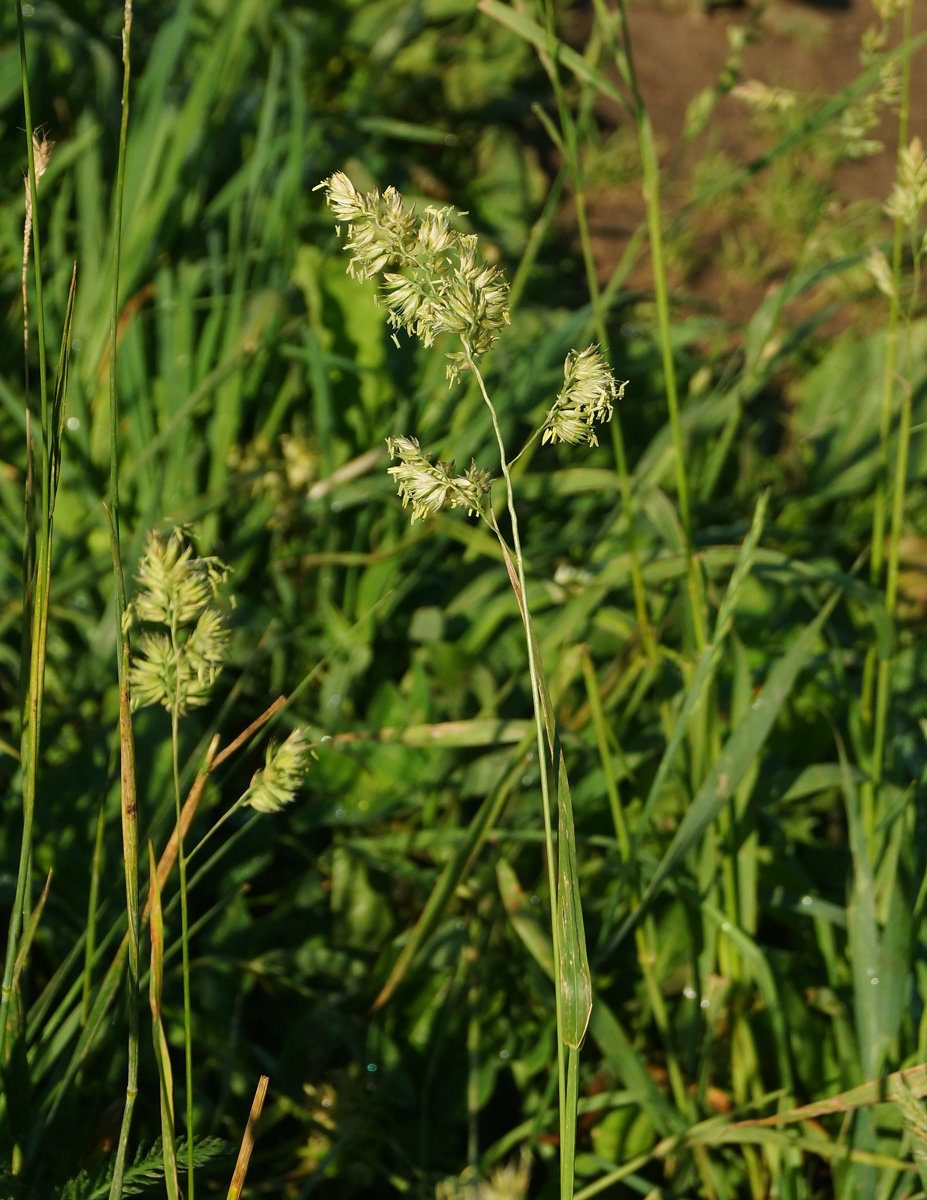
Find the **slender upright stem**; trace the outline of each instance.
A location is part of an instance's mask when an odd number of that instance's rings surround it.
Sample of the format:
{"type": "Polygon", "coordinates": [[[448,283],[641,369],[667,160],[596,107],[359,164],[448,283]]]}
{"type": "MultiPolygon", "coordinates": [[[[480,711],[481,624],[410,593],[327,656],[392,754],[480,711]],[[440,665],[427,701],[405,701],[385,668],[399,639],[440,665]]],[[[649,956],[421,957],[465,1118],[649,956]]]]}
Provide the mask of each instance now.
{"type": "MultiPolygon", "coordinates": [[[[177,834],[177,855],[181,912],[181,935],[183,986],[186,1109],[187,1159],[187,1200],[194,1200],[193,1090],[192,1043],[192,1010],[190,980],[189,934],[186,863],[182,822],[179,763],[178,703],[172,706],[172,756],[175,802],[175,814],[177,834]]],[[[176,630],[172,628],[171,635],[177,653],[176,630]]]]}
{"type": "MultiPolygon", "coordinates": [[[[554,91],[562,137],[558,137],[554,128],[548,127],[552,138],[563,154],[572,181],[577,223],[595,334],[604,353],[609,354],[610,345],[601,290],[599,286],[588,216],[584,175],[577,140],[577,130],[560,77],[554,45],[554,12],[549,2],[545,8],[549,42],[548,54],[543,59],[554,91]]],[[[616,410],[610,422],[621,498],[628,527],[628,545],[632,590],[637,621],[648,658],[655,664],[657,657],[657,650],[651,623],[635,534],[635,517],[636,503],[631,485],[620,412],[616,410]]]]}
{"type": "Polygon", "coordinates": [[[700,652],[704,647],[706,637],[701,595],[702,589],[693,552],[690,501],[673,353],[660,198],[660,171],[652,125],[638,85],[627,24],[625,0],[618,0],[624,39],[624,75],[631,89],[637,130],[643,177],[642,187],[649,237],[660,345],[671,434],[674,450],[675,479],[685,546],[688,605],[696,648],[700,652]]]}
{"type": "Polygon", "coordinates": [[[119,634],[118,657],[121,779],[120,800],[128,932],[128,1054],[126,1096],[109,1198],[119,1200],[121,1195],[128,1144],[138,1087],[140,1026],[139,999],[139,942],[140,938],[137,808],[134,737],[132,723],[129,689],[130,645],[123,619],[126,608],[126,593],[121,554],[119,521],[117,351],[119,304],[119,284],[131,65],[132,0],[125,0],[123,31],[123,81],[116,183],[113,210],[113,246],[109,357],[110,440],[110,491],[108,516],[114,571],[114,604],[119,634]]]}
{"type": "MultiPolygon", "coordinates": [[[[29,628],[27,690],[22,706],[21,750],[22,756],[22,799],[23,823],[16,886],[10,917],[2,983],[0,987],[0,1067],[4,1062],[15,965],[26,907],[31,861],[44,683],[51,541],[51,497],[49,460],[50,448],[41,246],[31,105],[22,4],[17,0],[16,9],[26,133],[29,189],[33,217],[32,234],[40,382],[41,492],[41,515],[34,557],[29,539],[28,519],[25,551],[26,575],[26,596],[32,596],[29,628]]],[[[27,432],[31,429],[27,396],[27,432]]],[[[34,461],[30,444],[27,448],[28,460],[34,461]]],[[[30,470],[27,486],[31,485],[32,475],[30,470]]]]}
{"type": "MultiPolygon", "coordinates": [[[[561,1163],[565,1154],[569,1128],[565,1051],[560,985],[560,947],[558,917],[558,895],[554,839],[551,813],[550,762],[542,713],[539,675],[529,613],[523,555],[511,476],[508,468],[506,449],[495,408],[490,398],[483,378],[468,345],[464,343],[469,365],[490,413],[499,453],[511,526],[515,564],[520,592],[520,609],[525,631],[528,665],[536,730],[536,740],[541,786],[548,880],[551,908],[552,954],[558,1039],[558,1072],[561,1145],[561,1163]]],[[[572,1172],[569,1189],[565,1191],[561,1181],[561,1200],[569,1200],[572,1196],[572,1172]]]]}

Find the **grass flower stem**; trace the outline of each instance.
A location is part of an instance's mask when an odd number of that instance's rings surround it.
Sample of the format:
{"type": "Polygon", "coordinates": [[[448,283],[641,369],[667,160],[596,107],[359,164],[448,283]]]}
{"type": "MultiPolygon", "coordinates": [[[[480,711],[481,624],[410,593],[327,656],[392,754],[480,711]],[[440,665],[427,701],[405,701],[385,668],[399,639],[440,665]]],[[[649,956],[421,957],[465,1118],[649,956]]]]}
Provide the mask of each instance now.
{"type": "Polygon", "coordinates": [[[124,0],[122,43],[123,72],[120,125],[113,213],[113,245],[109,351],[109,417],[110,493],[107,511],[114,570],[114,604],[119,641],[118,653],[120,752],[120,798],[127,919],[128,1046],[126,1096],[108,1200],[117,1200],[121,1197],[129,1138],[138,1088],[140,1031],[139,970],[140,917],[139,908],[137,794],[136,787],[134,738],[129,689],[130,655],[129,635],[123,621],[127,602],[120,543],[117,363],[117,339],[119,316],[119,287],[131,68],[132,0],[124,0]]]}
{"type": "Polygon", "coordinates": [[[98,814],[91,865],[90,883],[88,897],[80,1019],[81,1028],[86,1025],[90,1009],[90,1000],[92,985],[92,968],[97,946],[96,930],[99,907],[99,888],[103,857],[103,840],[106,811],[105,804],[101,804],[98,814]]]}
{"type": "MultiPolygon", "coordinates": [[[[181,931],[183,994],[186,1113],[187,1186],[186,1193],[188,1200],[194,1200],[194,1145],[192,1037],[192,1007],[190,981],[189,921],[186,865],[180,792],[179,750],[179,704],[174,704],[171,715],[172,761],[177,839],[177,858],[181,915],[181,931]]],[[[177,648],[176,626],[171,629],[172,642],[177,648]]]]}
{"type": "Polygon", "coordinates": [[[685,545],[686,575],[689,614],[696,651],[701,654],[706,639],[701,584],[693,552],[690,501],[673,353],[660,198],[660,169],[652,125],[639,88],[627,24],[626,0],[617,0],[623,37],[622,72],[631,90],[643,176],[642,187],[649,237],[659,338],[674,457],[676,488],[685,545]]]}
{"type": "MultiPolygon", "coordinates": [[[[592,314],[590,322],[602,351],[609,357],[610,343],[605,317],[607,309],[599,285],[588,218],[585,179],[577,138],[577,124],[572,115],[560,77],[555,50],[554,15],[552,5],[548,2],[545,7],[549,51],[541,57],[555,93],[560,127],[560,132],[539,106],[537,114],[552,140],[563,155],[567,171],[572,182],[581,249],[592,314]]],[[[657,653],[642,574],[634,526],[636,504],[631,485],[621,419],[620,408],[616,408],[610,423],[621,498],[628,526],[628,547],[632,590],[636,617],[648,658],[655,664],[657,653]]]]}
{"type": "MultiPolygon", "coordinates": [[[[464,351],[490,415],[500,455],[500,463],[506,490],[506,501],[511,524],[514,558],[520,592],[519,605],[525,630],[528,666],[536,731],[536,740],[541,787],[546,857],[551,909],[552,953],[558,1038],[558,1084],[561,1144],[561,1165],[568,1153],[567,1140],[570,1124],[567,1111],[568,1104],[562,1006],[559,986],[561,963],[558,917],[558,891],[551,812],[550,766],[541,707],[539,672],[529,614],[523,553],[511,477],[507,462],[506,449],[497,414],[469,345],[464,341],[464,351]]],[[[572,1200],[573,1191],[572,1172],[573,1151],[569,1150],[570,1176],[568,1185],[561,1174],[561,1200],[572,1200]]],[[[493,529],[502,542],[502,536],[493,518],[493,529]]],[[[575,1115],[572,1126],[575,1138],[575,1115]]]]}
{"type": "MultiPolygon", "coordinates": [[[[0,1067],[5,1063],[6,1038],[19,940],[29,898],[33,835],[44,684],[50,578],[51,518],[50,439],[40,225],[37,203],[37,179],[22,0],[17,0],[16,13],[28,160],[28,183],[32,214],[32,234],[40,385],[41,499],[41,520],[35,531],[31,524],[34,451],[32,447],[28,403],[26,417],[27,449],[27,481],[24,574],[26,585],[23,609],[31,615],[23,643],[23,676],[28,680],[21,713],[22,797],[23,821],[15,891],[10,916],[0,996],[0,1067]]],[[[24,365],[28,380],[28,360],[24,365]]]]}

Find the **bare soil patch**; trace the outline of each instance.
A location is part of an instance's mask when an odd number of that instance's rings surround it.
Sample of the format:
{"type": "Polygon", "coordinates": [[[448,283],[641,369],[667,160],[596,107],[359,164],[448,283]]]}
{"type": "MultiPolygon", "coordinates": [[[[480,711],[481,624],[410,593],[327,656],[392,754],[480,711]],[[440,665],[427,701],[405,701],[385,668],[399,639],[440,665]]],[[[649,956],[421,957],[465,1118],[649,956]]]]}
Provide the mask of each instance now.
{"type": "MultiPolygon", "coordinates": [[[[853,0],[844,7],[773,0],[759,14],[746,8],[703,10],[692,1],[630,0],[629,23],[637,73],[665,165],[670,167],[681,143],[687,108],[697,93],[716,84],[730,53],[727,26],[755,23],[762,39],[743,51],[743,81],[755,79],[769,85],[827,97],[835,95],[860,75],[860,44],[864,31],[876,21],[869,0],[853,0]]],[[[718,101],[708,126],[672,169],[677,183],[666,188],[665,207],[669,220],[695,163],[707,152],[721,152],[740,166],[749,163],[766,148],[753,129],[745,103],[729,94],[718,101]]],[[[589,197],[590,220],[599,277],[604,281],[611,275],[634,229],[644,217],[639,185],[598,190],[589,197]]],[[[739,321],[750,314],[764,293],[769,281],[733,277],[730,269],[714,267],[710,245],[704,247],[698,272],[673,277],[673,285],[722,315],[739,321]]],[[[839,167],[833,179],[833,199],[841,206],[868,200],[878,204],[888,196],[894,180],[897,118],[892,112],[873,134],[885,144],[883,152],[839,167]]],[[[921,49],[913,60],[910,134],[927,141],[927,50],[921,49]]],[[[608,102],[601,104],[600,115],[617,126],[630,124],[627,114],[608,102]]],[[[927,30],[927,1],[915,0],[914,36],[927,30]]],[[[631,284],[649,289],[648,267],[642,266],[632,275],[631,284]]],[[[896,18],[888,45],[897,45],[901,36],[901,20],[896,18]]],[[[750,212],[739,217],[750,227],[750,212]]]]}

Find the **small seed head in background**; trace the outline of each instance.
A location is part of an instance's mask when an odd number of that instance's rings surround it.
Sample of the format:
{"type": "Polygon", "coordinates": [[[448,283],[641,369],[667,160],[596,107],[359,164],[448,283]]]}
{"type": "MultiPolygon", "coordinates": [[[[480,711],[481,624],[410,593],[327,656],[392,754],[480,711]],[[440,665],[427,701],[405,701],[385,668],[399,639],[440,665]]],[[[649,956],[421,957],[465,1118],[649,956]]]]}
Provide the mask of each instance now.
{"type": "Polygon", "coordinates": [[[921,211],[927,204],[927,156],[920,138],[914,138],[909,145],[901,150],[898,162],[897,180],[884,210],[889,217],[900,220],[906,228],[913,230],[918,224],[921,211]]]}
{"type": "Polygon", "coordinates": [[[303,780],[311,755],[307,733],[302,727],[296,727],[281,745],[269,745],[266,754],[265,766],[254,774],[249,788],[240,801],[263,813],[277,812],[292,801],[303,780]]]}

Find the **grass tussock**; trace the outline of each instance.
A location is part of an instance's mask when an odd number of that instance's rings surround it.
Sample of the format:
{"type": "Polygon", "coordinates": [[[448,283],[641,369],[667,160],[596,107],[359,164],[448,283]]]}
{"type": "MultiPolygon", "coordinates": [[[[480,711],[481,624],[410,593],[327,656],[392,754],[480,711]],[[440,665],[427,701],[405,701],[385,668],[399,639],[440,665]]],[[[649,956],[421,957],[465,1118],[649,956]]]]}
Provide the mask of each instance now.
{"type": "Polygon", "coordinates": [[[599,1195],[913,1199],[927,1188],[926,700],[927,330],[920,277],[927,248],[927,139],[914,98],[927,47],[914,0],[880,0],[860,41],[856,77],[830,95],[750,74],[771,25],[761,10],[696,17],[728,30],[719,78],[691,97],[678,145],[665,142],[636,40],[653,4],[426,4],[225,0],[112,10],[88,0],[69,11],[18,4],[0,20],[7,311],[0,372],[0,631],[1,904],[7,921],[0,1012],[0,1195],[76,1200],[137,1194],[584,1200],[599,1195]],[[868,200],[846,200],[841,171],[891,155],[892,183],[868,200]],[[603,251],[599,216],[608,204],[628,218],[616,259],[603,251]],[[747,151],[737,159],[713,132],[735,112],[747,151]]]}

